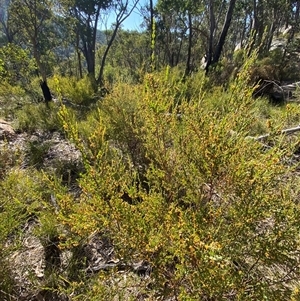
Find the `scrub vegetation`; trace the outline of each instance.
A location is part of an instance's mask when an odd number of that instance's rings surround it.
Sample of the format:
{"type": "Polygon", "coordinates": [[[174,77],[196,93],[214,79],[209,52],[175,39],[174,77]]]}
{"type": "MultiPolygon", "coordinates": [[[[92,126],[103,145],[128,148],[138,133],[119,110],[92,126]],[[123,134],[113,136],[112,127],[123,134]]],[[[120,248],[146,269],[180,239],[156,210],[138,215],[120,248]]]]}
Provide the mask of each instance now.
{"type": "MultiPolygon", "coordinates": [[[[245,2],[245,7],[234,1],[225,1],[219,17],[227,24],[230,12],[233,17],[226,32],[215,23],[208,49],[189,40],[186,35],[191,34],[201,17],[211,23],[218,5],[215,1],[203,6],[187,1],[148,3],[152,20],[141,33],[122,30],[123,15],[118,15],[113,29],[100,32],[107,42],[97,41],[94,31],[80,17],[98,18],[101,11],[113,9],[128,13],[138,5],[133,3],[125,9],[108,1],[87,1],[91,6],[80,1],[60,1],[60,6],[49,6],[45,12],[46,0],[34,7],[29,5],[18,12],[22,31],[14,34],[10,42],[3,29],[15,16],[8,6],[8,19],[1,19],[3,44],[0,50],[0,261],[0,300],[77,300],[205,300],[300,300],[300,280],[299,134],[300,112],[297,84],[289,85],[288,80],[296,82],[300,77],[296,68],[297,28],[292,21],[289,38],[281,36],[286,45],[284,49],[272,50],[268,44],[269,34],[276,35],[269,27],[268,18],[264,19],[265,31],[260,33],[260,27],[252,28],[248,42],[240,49],[229,53],[233,37],[237,38],[242,20],[238,12],[255,9],[245,2]],[[34,31],[41,43],[34,44],[35,39],[32,35],[26,47],[22,39],[33,30],[27,14],[33,10],[40,25],[34,31]],[[74,30],[64,45],[52,31],[54,23],[62,36],[68,27],[74,30]],[[178,50],[179,33],[186,56],[178,53],[178,65],[170,52],[178,50]],[[82,42],[88,37],[95,42],[96,52],[92,55],[82,42]],[[206,65],[201,67],[195,58],[202,50],[209,56],[206,65]],[[57,48],[50,51],[51,38],[57,42],[57,48]],[[224,43],[219,55],[213,47],[224,43]],[[181,18],[187,26],[183,36],[181,18]],[[41,28],[54,34],[38,33],[41,28]],[[168,19],[176,11],[177,20],[168,19]],[[211,18],[207,20],[203,11],[208,12],[211,18]],[[134,46],[139,52],[128,51],[134,46]],[[45,83],[51,98],[45,91],[45,83]],[[67,55],[68,49],[73,57],[67,55]]],[[[291,21],[296,20],[300,5],[293,2],[293,7],[283,6],[291,21]]],[[[256,0],[257,4],[255,13],[266,11],[256,0]]],[[[281,21],[276,19],[273,23],[279,27],[281,21]]],[[[15,5],[23,1],[17,0],[8,5],[15,5]]]]}

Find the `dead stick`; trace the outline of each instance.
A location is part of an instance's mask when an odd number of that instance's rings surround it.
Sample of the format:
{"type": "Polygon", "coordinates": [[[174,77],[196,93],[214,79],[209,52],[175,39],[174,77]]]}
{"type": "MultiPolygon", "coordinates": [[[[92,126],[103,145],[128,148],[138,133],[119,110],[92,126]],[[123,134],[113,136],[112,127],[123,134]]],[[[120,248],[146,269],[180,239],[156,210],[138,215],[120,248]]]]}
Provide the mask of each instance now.
{"type": "MultiPolygon", "coordinates": [[[[277,134],[275,132],[275,135],[286,135],[292,134],[296,132],[300,131],[300,124],[299,126],[291,128],[285,129],[277,133],[277,134]]],[[[262,135],[257,137],[251,137],[254,138],[256,141],[260,141],[265,139],[269,137],[271,135],[269,134],[264,134],[266,135],[262,135]]]]}

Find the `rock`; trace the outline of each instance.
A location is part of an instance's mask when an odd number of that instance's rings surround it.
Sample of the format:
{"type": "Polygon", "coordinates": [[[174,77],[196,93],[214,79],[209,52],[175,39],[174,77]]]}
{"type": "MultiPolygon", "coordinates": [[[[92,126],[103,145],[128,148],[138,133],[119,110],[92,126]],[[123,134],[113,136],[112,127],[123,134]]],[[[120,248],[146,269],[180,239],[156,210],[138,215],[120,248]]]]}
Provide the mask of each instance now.
{"type": "Polygon", "coordinates": [[[278,38],[278,39],[273,40],[272,45],[271,43],[270,51],[273,51],[277,49],[284,49],[286,46],[286,41],[287,40],[283,39],[278,38]]]}
{"type": "Polygon", "coordinates": [[[53,133],[52,137],[43,140],[42,143],[48,146],[47,150],[45,154],[42,166],[45,170],[52,171],[57,175],[61,176],[63,183],[68,185],[75,184],[78,177],[80,173],[84,171],[84,166],[82,160],[82,156],[79,150],[73,144],[66,140],[61,136],[57,133],[53,133]]]}
{"type": "Polygon", "coordinates": [[[286,101],[286,99],[290,98],[292,96],[290,91],[288,89],[284,89],[280,82],[273,80],[267,80],[261,79],[252,94],[254,98],[265,96],[263,97],[268,97],[271,102],[272,103],[276,104],[280,104],[286,101]]]}
{"type": "Polygon", "coordinates": [[[13,128],[10,123],[2,119],[0,119],[0,140],[9,140],[13,139],[16,135],[16,134],[13,128]]]}

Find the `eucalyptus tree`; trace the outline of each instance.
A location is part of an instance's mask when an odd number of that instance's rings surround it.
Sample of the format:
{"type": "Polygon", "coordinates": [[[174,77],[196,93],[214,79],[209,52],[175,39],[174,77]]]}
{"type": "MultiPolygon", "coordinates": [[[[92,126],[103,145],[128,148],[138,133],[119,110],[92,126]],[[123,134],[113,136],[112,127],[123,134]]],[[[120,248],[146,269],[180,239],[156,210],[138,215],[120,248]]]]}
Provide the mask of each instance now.
{"type": "MultiPolygon", "coordinates": [[[[161,7],[159,4],[158,9],[158,14],[156,19],[155,28],[155,34],[152,36],[155,37],[154,46],[155,53],[157,57],[157,63],[161,63],[163,65],[168,65],[172,67],[177,66],[181,62],[183,54],[183,49],[187,42],[186,35],[187,28],[186,19],[186,15],[176,10],[169,7],[161,7]]],[[[150,27],[150,32],[152,30],[150,27]]]]}
{"type": "Polygon", "coordinates": [[[157,4],[157,9],[160,14],[160,18],[157,26],[161,28],[160,33],[162,33],[167,57],[169,57],[169,64],[174,66],[174,49],[177,54],[175,64],[178,64],[181,51],[185,49],[184,55],[185,59],[185,74],[189,74],[192,70],[196,60],[199,64],[199,60],[200,53],[193,55],[193,49],[195,45],[201,43],[200,48],[198,45],[198,50],[200,49],[205,52],[206,60],[205,68],[207,72],[211,66],[218,62],[221,56],[231,22],[234,17],[234,11],[236,0],[211,0],[207,1],[185,0],[178,0],[174,1],[168,0],[159,0],[157,4]],[[172,52],[170,50],[172,43],[174,44],[172,52]]]}
{"type": "Polygon", "coordinates": [[[222,1],[221,5],[218,9],[219,12],[226,11],[223,23],[221,30],[218,30],[218,25],[221,21],[216,14],[216,4],[215,6],[216,1],[212,0],[208,0],[209,28],[209,32],[208,45],[206,55],[206,64],[205,69],[207,73],[210,67],[215,64],[218,63],[223,49],[231,22],[234,14],[234,10],[236,2],[236,0],[222,1]]]}
{"type": "Polygon", "coordinates": [[[251,35],[251,48],[248,50],[259,49],[260,54],[267,53],[270,49],[275,32],[279,30],[282,27],[286,25],[287,17],[289,15],[290,1],[284,0],[268,0],[264,1],[254,0],[246,1],[248,7],[250,7],[248,19],[249,20],[250,28],[249,28],[251,35]]]}
{"type": "Polygon", "coordinates": [[[18,31],[18,27],[13,24],[12,24],[10,16],[9,7],[11,0],[0,0],[0,36],[2,36],[2,39],[4,44],[11,43],[14,41],[15,36],[18,31]]]}
{"type": "MultiPolygon", "coordinates": [[[[107,58],[107,65],[111,66],[109,67],[105,73],[106,74],[105,79],[108,79],[109,83],[113,83],[116,77],[122,78],[128,82],[132,81],[137,82],[145,70],[149,70],[149,58],[151,53],[149,45],[149,36],[147,32],[131,31],[120,29],[111,48],[111,50],[107,58]]],[[[112,35],[111,29],[107,34],[110,36],[112,35]]]]}
{"type": "MultiPolygon", "coordinates": [[[[62,11],[65,18],[72,23],[72,28],[75,38],[75,49],[76,47],[80,69],[81,67],[81,61],[80,54],[82,53],[86,62],[87,73],[95,90],[97,90],[99,85],[103,85],[103,75],[106,59],[117,33],[125,19],[128,17],[138,2],[138,0],[60,0],[62,11]],[[106,48],[103,55],[99,68],[96,65],[97,41],[99,32],[100,22],[103,22],[109,14],[113,14],[115,16],[112,33],[106,44],[106,48]],[[100,71],[96,74],[97,69],[100,71]]],[[[84,72],[80,71],[80,75],[84,72]]]]}
{"type": "Polygon", "coordinates": [[[104,70],[108,54],[114,42],[118,32],[121,27],[122,23],[128,18],[136,7],[139,1],[140,0],[114,0],[112,8],[112,10],[114,17],[114,21],[112,25],[112,33],[110,37],[108,38],[106,47],[101,60],[99,75],[98,75],[96,83],[102,87],[104,84],[103,78],[104,76],[104,70]]]}
{"type": "MultiPolygon", "coordinates": [[[[97,31],[102,11],[106,11],[112,4],[112,0],[61,0],[61,6],[63,10],[64,17],[68,20],[72,22],[72,26],[73,32],[76,38],[75,43],[78,56],[80,70],[81,70],[80,51],[83,55],[85,59],[86,63],[88,76],[90,77],[91,81],[95,86],[96,82],[96,77],[95,73],[96,67],[96,53],[97,31]]],[[[83,71],[80,71],[81,76],[83,71]]]]}
{"type": "Polygon", "coordinates": [[[162,40],[165,50],[165,54],[168,60],[168,65],[173,66],[179,64],[181,59],[185,58],[185,74],[189,74],[192,70],[193,61],[192,54],[192,49],[196,42],[196,36],[195,32],[197,25],[202,17],[202,13],[204,8],[204,1],[188,0],[178,0],[174,1],[166,0],[159,0],[156,7],[158,14],[157,28],[158,34],[158,39],[162,40]]]}
{"type": "Polygon", "coordinates": [[[9,12],[12,24],[18,24],[18,39],[23,47],[30,49],[36,63],[38,76],[41,76],[41,87],[46,103],[52,99],[50,91],[47,82],[47,77],[49,72],[48,67],[48,58],[49,54],[58,41],[56,34],[56,27],[54,21],[55,16],[54,13],[54,1],[50,0],[11,0],[9,8],[9,12]]]}

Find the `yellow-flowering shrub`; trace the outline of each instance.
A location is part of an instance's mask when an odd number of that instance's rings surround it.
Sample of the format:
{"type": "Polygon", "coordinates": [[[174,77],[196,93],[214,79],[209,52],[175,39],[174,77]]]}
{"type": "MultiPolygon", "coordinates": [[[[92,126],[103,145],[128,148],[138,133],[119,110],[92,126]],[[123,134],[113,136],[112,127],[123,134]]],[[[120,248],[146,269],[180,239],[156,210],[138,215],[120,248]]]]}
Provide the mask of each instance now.
{"type": "MultiPolygon", "coordinates": [[[[293,175],[284,158],[289,155],[282,147],[282,139],[272,139],[272,147],[267,147],[249,136],[256,123],[256,117],[252,114],[255,105],[251,97],[252,91],[247,87],[248,71],[247,65],[226,91],[214,90],[204,92],[202,79],[192,84],[193,92],[187,96],[179,92],[188,86],[188,82],[173,78],[170,72],[146,75],[144,83],[134,86],[120,84],[105,98],[93,123],[94,127],[85,132],[88,137],[82,135],[77,123],[71,120],[67,110],[62,108],[60,115],[66,131],[84,155],[86,171],[80,179],[81,197],[75,201],[61,197],[59,221],[68,229],[63,233],[64,247],[69,248],[80,245],[81,241],[96,231],[109,235],[113,242],[116,256],[123,262],[146,260],[152,265],[152,292],[162,298],[174,297],[179,300],[288,300],[291,295],[296,296],[291,284],[299,275],[299,207],[295,199],[298,190],[293,181],[293,175]]],[[[96,298],[90,291],[81,298],[96,298]]]]}

